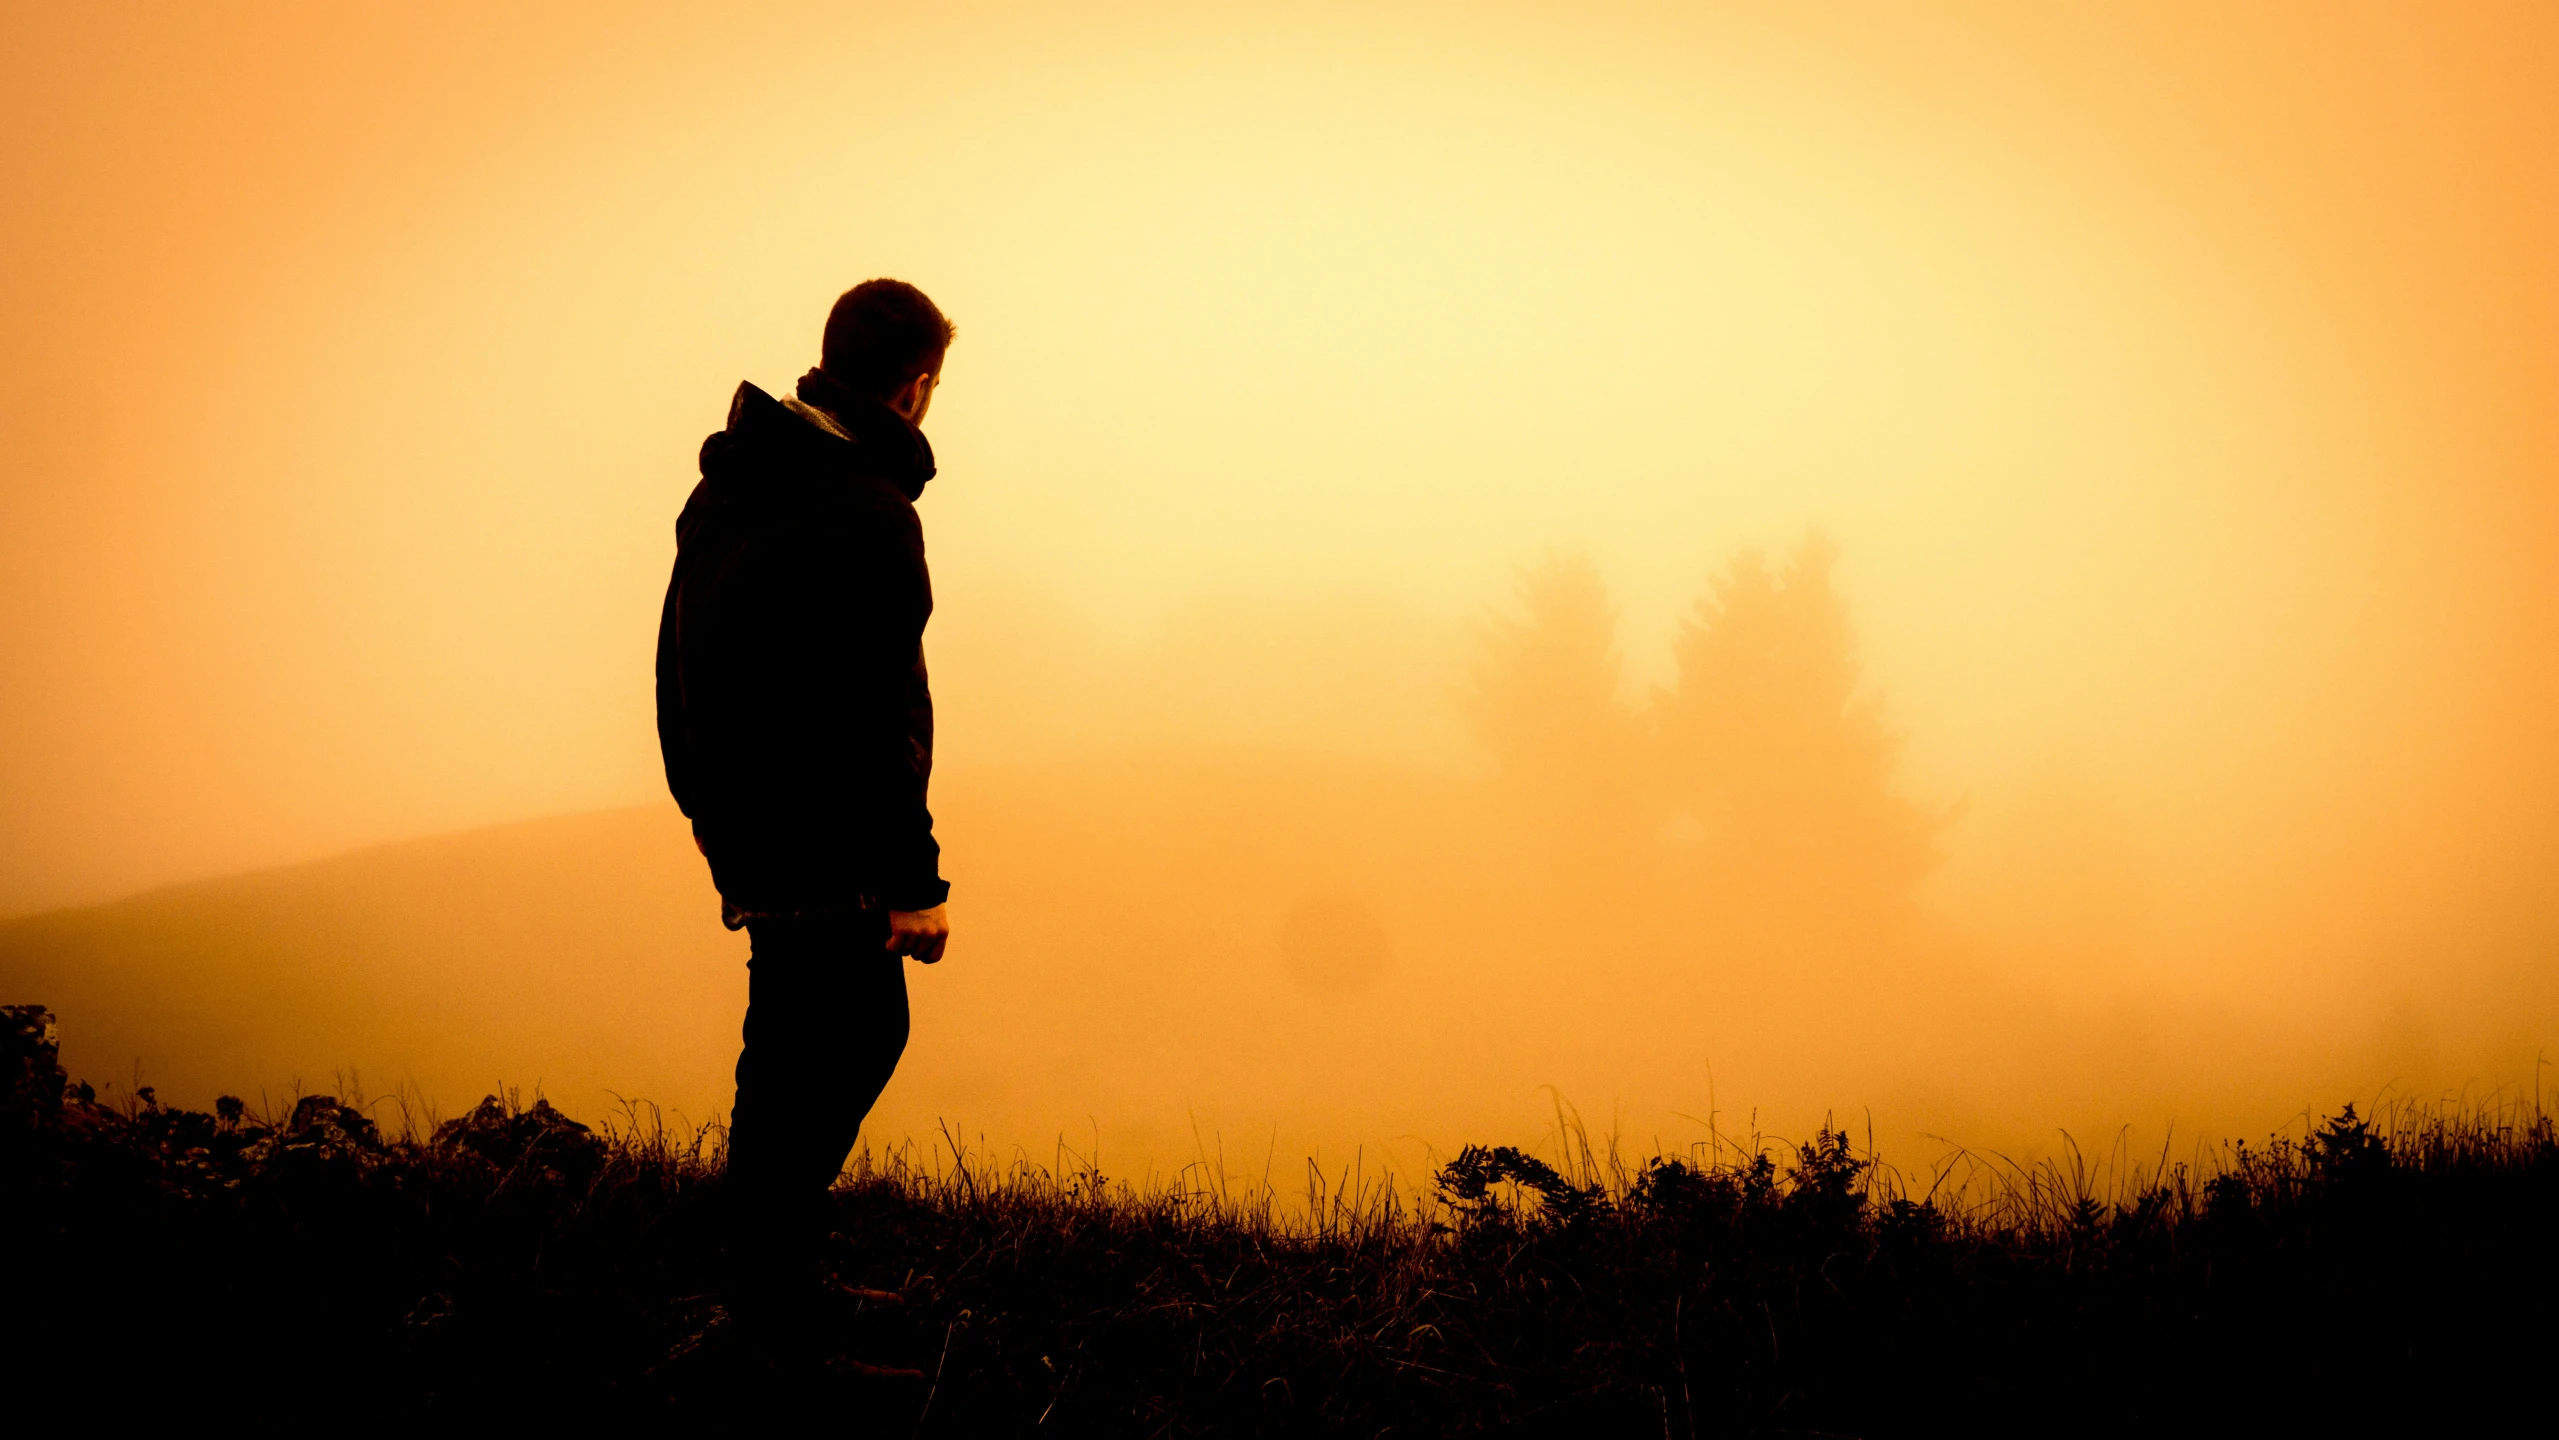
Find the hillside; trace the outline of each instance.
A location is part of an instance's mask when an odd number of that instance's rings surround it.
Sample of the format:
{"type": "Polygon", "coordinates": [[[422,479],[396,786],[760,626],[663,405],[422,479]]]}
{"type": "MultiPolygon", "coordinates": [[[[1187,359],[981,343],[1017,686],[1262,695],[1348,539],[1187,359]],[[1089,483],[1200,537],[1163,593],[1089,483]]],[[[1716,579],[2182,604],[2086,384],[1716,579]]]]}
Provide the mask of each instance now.
{"type": "Polygon", "coordinates": [[[216,1089],[335,1090],[350,1069],[377,1095],[405,1085],[463,1107],[500,1082],[534,1084],[583,1110],[618,1090],[699,1105],[732,1037],[745,979],[679,815],[668,806],[554,818],[379,847],[309,864],[170,887],[117,903],[0,923],[0,990],[47,1004],[64,1017],[66,1062],[102,1083],[149,1083],[170,1100],[204,1105],[216,1089]]]}
{"type": "MultiPolygon", "coordinates": [[[[1240,1176],[1316,1158],[1421,1174],[1467,1139],[1536,1140],[1566,1101],[1639,1143],[1677,1144],[1759,1128],[1800,1138],[1834,1112],[1907,1154],[1934,1153],[1946,1138],[2016,1150],[2173,1119],[2182,1135],[2257,1132],[2407,1074],[2319,1015],[2202,1010],[2125,990],[2078,1003],[2005,977],[1924,910],[1862,911],[1822,896],[1734,892],[1663,836],[1548,824],[1494,789],[1409,769],[1280,752],[1196,751],[957,773],[936,782],[957,939],[946,964],[908,968],[916,1037],[869,1130],[882,1141],[941,1133],[1054,1161],[1061,1144],[1125,1174],[1208,1162],[1240,1176]]],[[[0,922],[0,1002],[45,1004],[63,1019],[65,1063],[94,1082],[201,1107],[216,1094],[406,1093],[449,1115],[510,1084],[597,1121],[628,1096],[699,1124],[725,1109],[745,984],[746,938],[722,930],[702,865],[671,806],[561,817],[386,846],[306,865],[173,887],[104,906],[0,922]]]]}
{"type": "MultiPolygon", "coordinates": [[[[960,937],[944,966],[909,969],[919,1039],[883,1107],[883,1124],[926,1134],[945,1116],[990,1133],[1094,1135],[1088,1116],[1117,1115],[1118,1138],[1190,1158],[1185,1107],[1310,1111],[1319,1127],[1349,1100],[1337,1062],[1360,1055],[1420,1082],[1407,1057],[1432,986],[1488,918],[1467,913],[1462,873],[1475,859],[1451,852],[1442,834],[1469,797],[1452,782],[1386,768],[1285,756],[1228,753],[946,778],[936,790],[960,937]]],[[[66,1064],[104,1083],[150,1085],[170,1101],[203,1105],[220,1089],[344,1091],[349,1071],[376,1097],[406,1088],[450,1112],[502,1083],[532,1086],[590,1119],[633,1096],[702,1121],[724,1106],[745,982],[746,938],[721,929],[703,866],[670,805],[560,817],[367,849],[321,862],[167,888],[111,904],[0,923],[0,993],[64,1016],[66,1064]]],[[[1497,1008],[1476,998],[1478,1031],[1497,1008]]]]}

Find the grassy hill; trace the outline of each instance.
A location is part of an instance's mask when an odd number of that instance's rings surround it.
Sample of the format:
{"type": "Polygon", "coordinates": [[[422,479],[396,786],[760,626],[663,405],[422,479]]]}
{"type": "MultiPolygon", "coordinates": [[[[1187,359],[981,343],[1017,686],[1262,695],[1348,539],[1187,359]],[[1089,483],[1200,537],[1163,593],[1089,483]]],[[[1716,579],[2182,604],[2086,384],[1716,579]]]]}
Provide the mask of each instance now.
{"type": "Polygon", "coordinates": [[[1553,1166],[1504,1147],[1463,1149],[1418,1191],[1336,1185],[1301,1212],[1276,1209],[1270,1193],[916,1150],[870,1156],[836,1189],[828,1260],[838,1277],[882,1291],[777,1337],[738,1329],[726,1312],[718,1153],[661,1130],[591,1132],[548,1108],[488,1103],[433,1130],[384,1130],[359,1110],[313,1095],[282,1111],[100,1105],[64,1083],[36,1014],[0,1013],[0,1224],[15,1241],[0,1328],[22,1414],[45,1402],[90,1428],[121,1423],[346,1419],[397,1432],[495,1424],[764,1431],[832,1412],[858,1434],[1797,1436],[2431,1433],[2532,1413],[2554,1327],[2545,1298],[2559,1275],[2559,1144],[2542,1112],[2395,1110],[2377,1125],[2351,1112],[2199,1172],[2177,1165],[2103,1192],[2061,1167],[2013,1172],[1959,1196],[1909,1185],[1845,1138],[1616,1167],[1579,1148],[1553,1166]],[[913,1367],[901,1380],[853,1364],[913,1367]]]}

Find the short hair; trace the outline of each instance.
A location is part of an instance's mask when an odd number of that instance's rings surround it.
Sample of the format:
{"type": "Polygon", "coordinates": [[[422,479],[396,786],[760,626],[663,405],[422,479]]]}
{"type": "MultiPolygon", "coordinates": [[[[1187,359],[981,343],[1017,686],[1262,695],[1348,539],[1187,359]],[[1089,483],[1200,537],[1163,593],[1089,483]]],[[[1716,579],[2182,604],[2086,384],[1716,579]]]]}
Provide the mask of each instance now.
{"type": "Polygon", "coordinates": [[[937,371],[957,330],[922,291],[903,281],[880,278],[865,281],[841,295],[831,310],[823,332],[821,368],[850,390],[884,399],[920,375],[937,371]]]}

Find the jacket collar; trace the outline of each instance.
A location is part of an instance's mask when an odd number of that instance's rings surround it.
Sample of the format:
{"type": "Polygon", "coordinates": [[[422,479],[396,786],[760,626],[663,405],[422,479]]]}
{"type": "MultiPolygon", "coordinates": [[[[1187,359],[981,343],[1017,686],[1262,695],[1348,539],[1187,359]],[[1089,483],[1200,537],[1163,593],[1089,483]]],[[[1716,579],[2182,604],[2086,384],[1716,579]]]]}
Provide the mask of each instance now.
{"type": "Polygon", "coordinates": [[[781,402],[751,382],[743,382],[734,393],[725,428],[706,439],[703,451],[704,474],[740,475],[736,464],[752,454],[798,455],[792,469],[887,484],[912,503],[936,471],[931,448],[920,431],[880,403],[849,397],[841,410],[813,406],[801,398],[781,402]]]}
{"type": "Polygon", "coordinates": [[[854,445],[862,454],[861,467],[892,483],[912,503],[938,469],[930,444],[920,429],[880,401],[851,391],[821,369],[813,369],[798,380],[796,399],[834,422],[822,428],[854,445]]]}

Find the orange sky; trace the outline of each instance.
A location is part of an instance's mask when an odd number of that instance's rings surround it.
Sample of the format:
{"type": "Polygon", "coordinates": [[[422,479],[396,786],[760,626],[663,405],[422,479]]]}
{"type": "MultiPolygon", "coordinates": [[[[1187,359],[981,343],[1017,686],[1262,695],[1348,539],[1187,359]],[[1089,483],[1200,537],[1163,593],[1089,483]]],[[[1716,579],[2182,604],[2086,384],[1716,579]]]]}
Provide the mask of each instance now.
{"type": "Polygon", "coordinates": [[[694,448],[741,377],[779,388],[808,363],[830,297],[872,273],[922,283],[962,329],[931,428],[945,471],[924,504],[943,606],[930,640],[954,769],[1163,741],[1291,745],[1463,772],[1475,765],[1447,699],[1473,617],[1549,548],[1588,553],[1613,587],[1634,684],[1665,681],[1675,620],[1734,548],[1827,532],[1916,795],[1969,799],[1936,898],[2026,942],[2104,925],[2172,979],[2283,990],[2338,965],[2394,964],[2542,911],[2559,811],[2559,21],[2547,7],[1838,7],[1834,9],[849,7],[92,10],[10,5],[0,62],[0,299],[0,913],[22,913],[391,838],[661,795],[648,707],[648,648],[694,448]],[[2113,896],[2049,914],[2024,892],[2113,896]]]}

